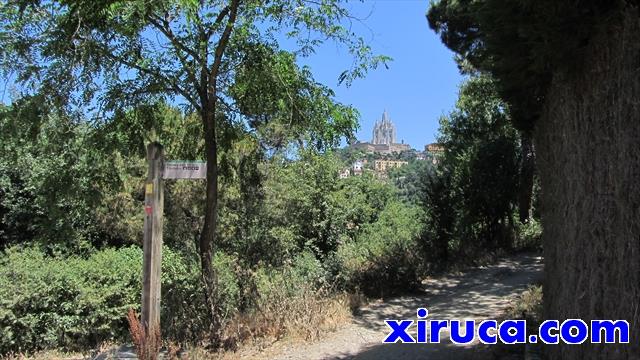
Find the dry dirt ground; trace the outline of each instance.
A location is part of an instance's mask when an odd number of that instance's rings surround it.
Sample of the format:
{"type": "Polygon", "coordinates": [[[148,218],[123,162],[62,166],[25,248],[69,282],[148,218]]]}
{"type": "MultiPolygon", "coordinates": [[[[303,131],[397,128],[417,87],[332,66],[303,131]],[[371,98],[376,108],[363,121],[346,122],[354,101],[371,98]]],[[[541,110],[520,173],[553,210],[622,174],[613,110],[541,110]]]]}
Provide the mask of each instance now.
{"type": "MultiPolygon", "coordinates": [[[[498,318],[506,309],[512,300],[526,289],[528,285],[541,280],[542,274],[542,258],[537,254],[520,254],[505,258],[492,265],[480,267],[462,273],[446,275],[424,281],[424,290],[416,295],[404,296],[373,304],[363,308],[350,324],[316,342],[307,344],[278,343],[258,353],[246,354],[242,358],[253,359],[301,360],[318,359],[330,360],[347,359],[475,359],[492,359],[492,353],[487,347],[477,345],[463,346],[448,344],[448,338],[440,344],[381,344],[389,331],[384,322],[385,319],[416,319],[416,308],[425,307],[430,311],[427,319],[470,319],[481,320],[498,318]]],[[[415,325],[412,329],[415,335],[415,325]]]]}

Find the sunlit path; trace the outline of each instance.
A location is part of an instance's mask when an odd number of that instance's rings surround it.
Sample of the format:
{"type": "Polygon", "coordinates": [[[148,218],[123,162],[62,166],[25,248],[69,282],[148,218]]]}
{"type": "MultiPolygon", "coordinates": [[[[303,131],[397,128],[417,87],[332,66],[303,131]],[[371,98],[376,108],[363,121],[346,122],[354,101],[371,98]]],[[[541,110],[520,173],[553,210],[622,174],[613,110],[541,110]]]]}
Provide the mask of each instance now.
{"type": "Polygon", "coordinates": [[[269,358],[286,360],[309,359],[477,359],[491,358],[487,351],[476,346],[456,346],[448,343],[448,338],[440,344],[402,344],[384,345],[380,343],[388,332],[383,319],[415,319],[417,307],[427,307],[430,312],[429,319],[471,319],[480,320],[497,318],[506,308],[512,299],[526,289],[528,285],[540,280],[542,275],[542,258],[534,254],[523,254],[504,259],[493,265],[481,267],[456,275],[450,275],[429,279],[424,282],[424,293],[417,295],[399,297],[363,308],[361,314],[355,318],[352,324],[315,343],[301,346],[289,345],[269,349],[253,358],[269,358]]]}

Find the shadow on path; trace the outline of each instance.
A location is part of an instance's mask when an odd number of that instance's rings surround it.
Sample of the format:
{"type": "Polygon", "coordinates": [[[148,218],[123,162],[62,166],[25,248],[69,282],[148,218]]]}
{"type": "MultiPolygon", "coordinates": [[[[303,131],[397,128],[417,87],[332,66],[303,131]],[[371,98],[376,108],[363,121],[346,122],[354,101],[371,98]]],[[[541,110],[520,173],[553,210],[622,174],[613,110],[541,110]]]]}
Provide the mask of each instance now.
{"type": "MultiPolygon", "coordinates": [[[[321,359],[332,360],[355,359],[361,360],[372,359],[492,359],[492,355],[488,346],[473,344],[465,346],[450,344],[448,332],[442,331],[443,340],[441,344],[381,344],[388,331],[384,319],[416,319],[416,309],[422,307],[429,309],[428,320],[473,319],[477,321],[496,318],[504,312],[512,300],[530,285],[542,279],[542,259],[540,255],[528,253],[515,255],[504,259],[492,265],[476,268],[460,274],[447,275],[429,279],[423,283],[423,291],[417,294],[395,298],[363,308],[352,324],[315,343],[289,347],[277,356],[270,355],[264,358],[288,360],[309,359],[321,359]]],[[[416,331],[413,325],[410,331],[416,331]]]]}

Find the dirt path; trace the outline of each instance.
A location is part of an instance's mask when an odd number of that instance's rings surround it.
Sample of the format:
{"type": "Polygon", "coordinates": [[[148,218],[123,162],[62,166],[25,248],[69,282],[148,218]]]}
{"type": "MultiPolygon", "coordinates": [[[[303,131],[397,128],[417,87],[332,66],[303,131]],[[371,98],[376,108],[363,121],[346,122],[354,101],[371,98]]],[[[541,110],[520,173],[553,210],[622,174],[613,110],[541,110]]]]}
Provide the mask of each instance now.
{"type": "Polygon", "coordinates": [[[472,319],[479,320],[496,318],[504,311],[512,299],[526,289],[528,285],[542,278],[542,260],[540,256],[532,254],[521,254],[504,259],[493,265],[473,269],[462,274],[443,276],[426,281],[424,292],[417,295],[400,297],[363,308],[361,314],[349,325],[331,334],[317,342],[309,344],[280,344],[265,350],[254,358],[267,359],[292,360],[323,359],[329,360],[350,359],[484,359],[489,357],[486,351],[477,346],[455,346],[444,341],[440,344],[398,344],[384,345],[380,342],[388,333],[388,329],[384,323],[385,319],[415,319],[417,307],[425,307],[429,309],[429,319],[472,319]]]}

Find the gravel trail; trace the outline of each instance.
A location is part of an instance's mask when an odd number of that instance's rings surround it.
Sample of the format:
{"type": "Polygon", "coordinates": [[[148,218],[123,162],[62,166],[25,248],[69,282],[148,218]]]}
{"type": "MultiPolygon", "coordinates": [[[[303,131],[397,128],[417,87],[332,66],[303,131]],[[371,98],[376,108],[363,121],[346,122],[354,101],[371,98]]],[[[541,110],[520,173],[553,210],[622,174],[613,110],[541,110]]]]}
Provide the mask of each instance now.
{"type": "Polygon", "coordinates": [[[475,268],[459,274],[441,276],[424,281],[424,291],[415,295],[398,297],[364,307],[350,324],[313,343],[303,344],[277,344],[251,357],[257,359],[298,360],[320,359],[327,360],[360,359],[489,359],[490,355],[486,348],[474,345],[463,346],[448,344],[448,338],[440,344],[381,344],[382,339],[388,334],[388,329],[384,322],[385,319],[416,319],[416,308],[425,306],[429,311],[428,319],[474,319],[478,321],[497,318],[508,306],[511,301],[531,284],[542,279],[542,258],[537,254],[520,254],[505,258],[492,265],[475,268]]]}

